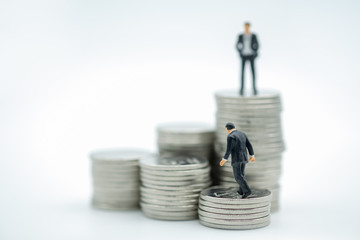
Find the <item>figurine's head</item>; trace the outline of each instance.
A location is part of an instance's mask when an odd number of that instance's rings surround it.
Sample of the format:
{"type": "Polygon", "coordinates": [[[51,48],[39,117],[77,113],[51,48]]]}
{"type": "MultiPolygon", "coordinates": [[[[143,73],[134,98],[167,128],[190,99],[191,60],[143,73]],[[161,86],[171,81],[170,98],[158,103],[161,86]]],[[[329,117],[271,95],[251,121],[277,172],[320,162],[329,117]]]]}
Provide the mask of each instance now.
{"type": "Polygon", "coordinates": [[[235,125],[233,123],[229,122],[225,125],[225,128],[228,134],[234,129],[235,129],[235,125]]]}
{"type": "Polygon", "coordinates": [[[245,30],[245,33],[250,33],[250,23],[249,22],[245,22],[244,26],[245,30]]]}

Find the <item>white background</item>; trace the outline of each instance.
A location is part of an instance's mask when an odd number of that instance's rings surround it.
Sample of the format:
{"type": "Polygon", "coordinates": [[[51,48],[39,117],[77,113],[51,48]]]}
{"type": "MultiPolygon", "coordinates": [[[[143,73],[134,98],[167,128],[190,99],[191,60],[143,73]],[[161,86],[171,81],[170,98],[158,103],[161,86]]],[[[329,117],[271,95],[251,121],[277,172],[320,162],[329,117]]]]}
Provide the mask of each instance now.
{"type": "Polygon", "coordinates": [[[123,1],[45,1],[0,1],[0,14],[0,239],[209,239],[213,238],[280,239],[360,239],[359,151],[360,27],[360,4],[356,1],[123,1]],[[170,222],[147,219],[139,212],[111,212],[95,210],[88,206],[91,194],[88,153],[94,149],[112,147],[139,147],[156,150],[155,127],[160,122],[187,120],[215,122],[215,108],[214,93],[218,89],[239,87],[239,60],[235,47],[236,35],[242,32],[244,21],[250,21],[260,41],[260,55],[256,62],[259,88],[272,88],[281,91],[284,105],[283,119],[284,135],[287,146],[283,163],[281,211],[272,216],[272,224],[266,228],[250,231],[225,231],[203,227],[196,221],[170,222]]]}

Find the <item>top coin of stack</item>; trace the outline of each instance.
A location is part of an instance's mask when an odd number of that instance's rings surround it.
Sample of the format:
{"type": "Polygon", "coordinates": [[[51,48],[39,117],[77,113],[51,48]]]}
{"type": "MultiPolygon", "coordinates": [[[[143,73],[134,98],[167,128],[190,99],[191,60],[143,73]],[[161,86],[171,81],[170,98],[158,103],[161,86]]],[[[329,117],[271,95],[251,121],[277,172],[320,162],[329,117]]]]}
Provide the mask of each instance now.
{"type": "Polygon", "coordinates": [[[271,192],[267,190],[261,190],[253,189],[251,194],[248,198],[242,199],[240,195],[237,192],[238,188],[216,186],[203,190],[200,195],[199,206],[199,215],[200,223],[206,226],[215,228],[226,229],[237,229],[239,230],[252,229],[264,227],[270,224],[270,212],[271,192]]]}
{"type": "Polygon", "coordinates": [[[161,155],[168,155],[197,156],[208,160],[211,158],[214,146],[214,128],[210,125],[205,123],[189,122],[181,122],[177,123],[166,123],[158,125],[157,129],[157,133],[158,139],[157,138],[159,153],[161,155]]]}
{"type": "Polygon", "coordinates": [[[208,162],[204,159],[193,157],[180,156],[172,157],[174,156],[163,157],[153,156],[141,159],[140,163],[141,175],[141,207],[144,215],[152,218],[164,220],[188,220],[197,218],[197,214],[198,200],[200,192],[211,184],[211,180],[209,175],[210,169],[208,162]]]}
{"type": "MultiPolygon", "coordinates": [[[[227,136],[224,125],[228,122],[233,122],[236,128],[246,134],[253,146],[256,158],[255,162],[247,165],[246,176],[249,186],[262,189],[269,189],[273,194],[272,210],[278,209],[279,189],[278,184],[281,172],[281,154],[284,149],[284,145],[282,137],[281,117],[280,115],[282,108],[280,95],[278,92],[270,90],[261,90],[257,96],[247,95],[241,96],[234,90],[224,90],[216,92],[217,111],[216,115],[217,123],[216,139],[217,145],[216,147],[218,155],[222,156],[226,149],[227,136]]],[[[220,183],[227,185],[237,185],[230,163],[219,169],[220,183]]]]}
{"type": "Polygon", "coordinates": [[[139,188],[140,184],[139,175],[139,159],[150,154],[148,151],[136,149],[110,149],[106,150],[102,150],[93,152],[89,155],[92,163],[93,191],[92,206],[99,208],[113,210],[126,210],[139,208],[139,188]]]}

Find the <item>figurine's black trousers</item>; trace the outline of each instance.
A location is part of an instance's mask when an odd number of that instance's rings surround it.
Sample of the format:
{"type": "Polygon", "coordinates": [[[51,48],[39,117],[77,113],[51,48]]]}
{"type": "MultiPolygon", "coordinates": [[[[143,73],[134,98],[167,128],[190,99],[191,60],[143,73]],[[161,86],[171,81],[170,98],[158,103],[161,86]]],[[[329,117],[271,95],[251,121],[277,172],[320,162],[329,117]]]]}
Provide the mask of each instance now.
{"type": "Polygon", "coordinates": [[[237,162],[232,165],[233,169],[234,176],[236,181],[239,185],[239,193],[241,194],[250,193],[251,191],[251,190],[246,181],[245,176],[245,170],[246,162],[237,162]]]}
{"type": "Polygon", "coordinates": [[[241,56],[241,87],[240,91],[242,95],[243,94],[244,88],[244,76],[245,70],[244,72],[245,64],[248,60],[250,63],[252,74],[253,85],[253,89],[254,93],[258,92],[256,90],[255,70],[254,61],[255,60],[255,56],[249,55],[251,56],[241,56]]]}

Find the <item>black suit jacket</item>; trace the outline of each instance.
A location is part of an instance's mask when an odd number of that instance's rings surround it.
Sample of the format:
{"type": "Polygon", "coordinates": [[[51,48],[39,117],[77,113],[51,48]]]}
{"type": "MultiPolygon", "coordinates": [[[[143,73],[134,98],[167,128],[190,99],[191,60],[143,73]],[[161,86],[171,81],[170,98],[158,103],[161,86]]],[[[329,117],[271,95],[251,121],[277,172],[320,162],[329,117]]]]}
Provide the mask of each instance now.
{"type": "Polygon", "coordinates": [[[227,149],[225,154],[223,158],[227,160],[229,156],[231,153],[232,163],[230,164],[234,165],[235,163],[242,162],[248,162],[247,152],[246,149],[248,149],[250,155],[254,155],[253,147],[245,134],[245,133],[235,130],[228,135],[227,140],[227,149]]]}
{"type": "MultiPolygon", "coordinates": [[[[254,52],[254,55],[252,56],[256,57],[258,55],[257,50],[258,52],[259,44],[257,38],[258,37],[254,34],[252,34],[251,41],[251,47],[254,52]]],[[[244,34],[240,34],[237,42],[236,47],[240,54],[240,56],[244,56],[242,54],[243,46],[244,48],[243,39],[244,34]]]]}

